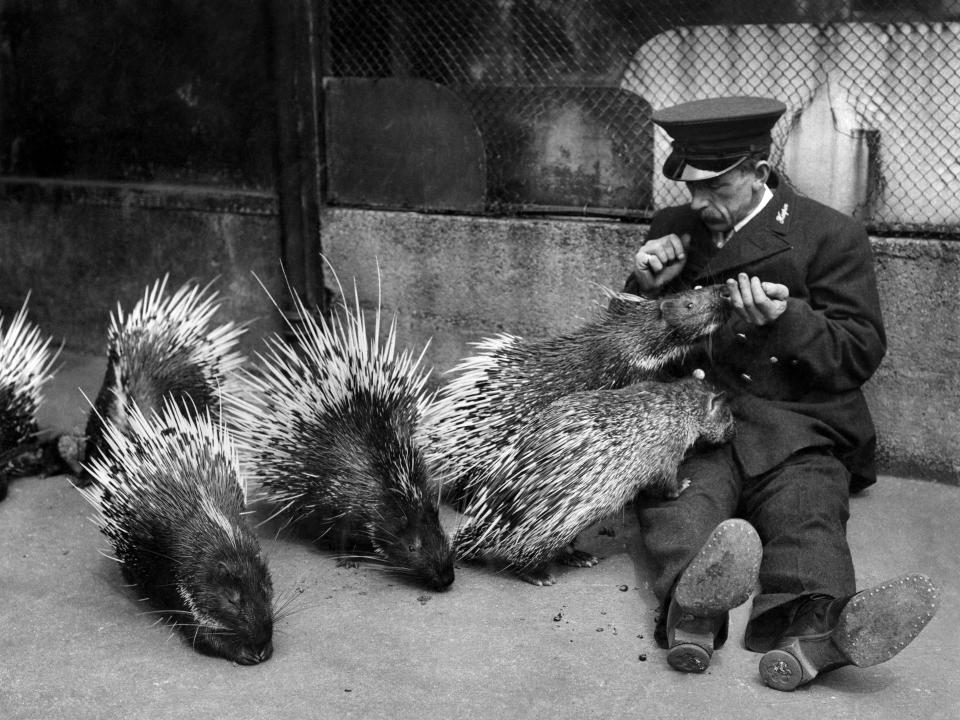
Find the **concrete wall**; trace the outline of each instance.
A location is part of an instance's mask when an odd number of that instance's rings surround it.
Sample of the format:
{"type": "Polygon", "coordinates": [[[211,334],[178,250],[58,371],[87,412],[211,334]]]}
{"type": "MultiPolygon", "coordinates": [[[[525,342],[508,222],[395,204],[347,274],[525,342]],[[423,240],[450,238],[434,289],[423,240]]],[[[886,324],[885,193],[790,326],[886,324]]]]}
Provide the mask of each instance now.
{"type": "Polygon", "coordinates": [[[6,185],[0,204],[0,309],[6,315],[19,307],[30,291],[30,317],[71,350],[104,354],[109,315],[118,303],[128,312],[147,286],[168,272],[172,288],[192,278],[205,283],[215,279],[222,298],[220,317],[242,319],[251,323],[246,346],[259,346],[259,336],[276,328],[276,320],[254,273],[275,293],[281,293],[278,220],[273,196],[263,193],[229,193],[196,189],[160,193],[131,185],[119,186],[87,184],[25,185],[12,190],[6,185]],[[24,188],[41,198],[18,196],[24,188]]]}
{"type": "MultiPolygon", "coordinates": [[[[640,225],[562,220],[497,219],[335,209],[324,213],[323,248],[347,289],[355,276],[362,303],[373,309],[379,296],[388,315],[397,313],[402,342],[419,348],[432,338],[426,361],[440,373],[470,352],[469,343],[500,331],[535,337],[571,328],[588,318],[604,295],[599,286],[620,288],[646,228],[640,225]]],[[[168,270],[175,280],[217,278],[226,299],[225,315],[252,321],[247,348],[258,347],[260,336],[277,328],[276,316],[250,272],[257,271],[274,293],[280,293],[278,220],[267,202],[237,210],[212,207],[154,208],[137,197],[125,204],[26,202],[10,198],[0,201],[0,307],[10,312],[32,288],[31,317],[73,349],[102,353],[107,315],[118,299],[129,307],[147,283],[168,270]]],[[[884,238],[873,240],[889,340],[889,354],[866,390],[879,430],[883,470],[960,485],[960,245],[951,242],[884,238]]]]}

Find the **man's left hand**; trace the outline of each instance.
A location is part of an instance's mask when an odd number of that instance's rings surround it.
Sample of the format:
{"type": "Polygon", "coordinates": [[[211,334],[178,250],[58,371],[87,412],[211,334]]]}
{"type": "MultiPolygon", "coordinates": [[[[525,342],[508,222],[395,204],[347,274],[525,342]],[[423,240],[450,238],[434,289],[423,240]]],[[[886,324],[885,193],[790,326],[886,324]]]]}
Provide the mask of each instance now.
{"type": "Polygon", "coordinates": [[[730,301],[735,313],[748,323],[753,325],[760,326],[773,322],[786,310],[789,291],[785,285],[761,281],[757,276],[750,277],[745,273],[739,273],[737,280],[729,279],[725,282],[730,294],[730,301]]]}

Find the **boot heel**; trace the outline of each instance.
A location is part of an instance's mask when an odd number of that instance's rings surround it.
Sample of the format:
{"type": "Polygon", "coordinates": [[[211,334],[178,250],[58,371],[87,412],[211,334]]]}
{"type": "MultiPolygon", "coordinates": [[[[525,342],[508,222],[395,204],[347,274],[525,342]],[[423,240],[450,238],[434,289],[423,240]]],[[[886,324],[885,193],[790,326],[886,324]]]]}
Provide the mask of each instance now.
{"type": "Polygon", "coordinates": [[[699,645],[692,643],[684,643],[673,646],[668,653],[667,660],[671,667],[678,671],[688,673],[703,673],[709,667],[711,656],[707,650],[699,645]]]}
{"type": "Polygon", "coordinates": [[[804,682],[803,668],[800,662],[792,653],[782,649],[775,649],[764,654],[759,663],[759,670],[762,680],[767,686],[777,690],[786,691],[791,691],[804,682]]]}

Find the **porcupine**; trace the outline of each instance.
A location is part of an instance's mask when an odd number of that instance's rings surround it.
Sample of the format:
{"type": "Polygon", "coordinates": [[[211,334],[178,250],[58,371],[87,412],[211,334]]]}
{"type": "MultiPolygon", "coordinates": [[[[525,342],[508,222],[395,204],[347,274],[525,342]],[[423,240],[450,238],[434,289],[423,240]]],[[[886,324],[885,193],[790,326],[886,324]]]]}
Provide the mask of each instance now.
{"type": "MultiPolygon", "coordinates": [[[[128,426],[128,417],[132,407],[140,407],[146,415],[159,409],[166,398],[172,398],[189,412],[206,408],[218,409],[221,394],[230,382],[231,374],[246,360],[237,348],[244,328],[230,322],[211,328],[211,321],[219,306],[216,292],[188,281],[172,294],[166,293],[167,275],[148,287],[127,317],[119,305],[111,316],[108,334],[108,361],[104,379],[88,419],[83,457],[88,464],[103,452],[104,425],[108,420],[121,430],[128,426]]],[[[78,479],[81,486],[90,479],[83,471],[78,479]]]]}
{"type": "Polygon", "coordinates": [[[40,329],[27,320],[28,297],[4,330],[0,314],[0,500],[5,499],[10,479],[43,471],[51,464],[49,456],[55,452],[40,440],[36,414],[42,400],[41,387],[53,377],[52,367],[60,351],[51,351],[51,338],[42,337],[40,329]]]}
{"type": "Polygon", "coordinates": [[[669,378],[671,366],[723,323],[729,314],[728,291],[720,284],[653,299],[609,291],[610,301],[594,320],[573,331],[539,340],[528,340],[504,333],[476,344],[479,353],[462,361],[449,372],[454,376],[441,390],[440,400],[431,407],[421,429],[434,474],[442,482],[445,497],[463,512],[468,512],[473,487],[484,483],[491,466],[509,460],[514,434],[541,409],[561,396],[580,391],[618,388],[644,380],[669,378]]]}
{"type": "Polygon", "coordinates": [[[123,428],[108,421],[102,430],[106,452],[86,464],[93,481],[79,490],[97,511],[96,519],[102,533],[110,540],[125,577],[145,593],[147,599],[187,637],[198,651],[248,665],[268,660],[272,653],[273,607],[272,581],[257,539],[243,516],[246,496],[233,440],[219,421],[212,419],[210,409],[188,414],[180,403],[168,398],[158,412],[147,417],[138,406],[128,410],[123,428]]]}
{"type": "MultiPolygon", "coordinates": [[[[723,396],[708,389],[700,379],[691,378],[669,382],[644,381],[618,389],[583,391],[562,396],[533,416],[528,423],[518,429],[512,461],[496,467],[471,501],[468,518],[458,531],[453,542],[461,558],[490,555],[506,560],[523,579],[536,585],[553,584],[548,562],[571,552],[577,534],[630,501],[639,490],[675,496],[683,489],[676,472],[687,451],[697,443],[721,443],[732,437],[733,417],[723,396]]],[[[596,558],[580,552],[575,564],[585,566],[596,564],[596,558]]]]}
{"type": "Polygon", "coordinates": [[[277,513],[345,554],[358,553],[383,562],[397,572],[410,575],[434,589],[445,589],[454,581],[454,554],[439,518],[438,497],[428,492],[427,469],[421,448],[414,438],[414,429],[432,396],[424,390],[428,374],[420,368],[423,352],[416,359],[409,350],[397,351],[395,317],[381,343],[380,308],[376,312],[372,337],[368,339],[366,323],[355,289],[353,306],[329,319],[309,313],[297,298],[294,303],[301,322],[288,324],[294,341],[291,345],[276,336],[269,339],[256,372],[246,373],[252,399],[231,410],[250,461],[251,477],[259,481],[262,496],[277,507],[277,513]]]}

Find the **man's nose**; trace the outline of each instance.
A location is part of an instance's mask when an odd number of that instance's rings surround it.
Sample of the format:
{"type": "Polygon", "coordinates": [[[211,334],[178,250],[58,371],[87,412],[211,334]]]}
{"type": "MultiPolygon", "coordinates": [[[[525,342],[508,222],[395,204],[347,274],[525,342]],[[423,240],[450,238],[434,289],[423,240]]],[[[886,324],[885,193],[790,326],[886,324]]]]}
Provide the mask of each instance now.
{"type": "Polygon", "coordinates": [[[690,188],[690,193],[691,197],[690,206],[693,211],[698,211],[708,206],[709,202],[707,194],[702,190],[698,188],[690,188]]]}

